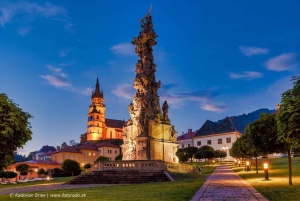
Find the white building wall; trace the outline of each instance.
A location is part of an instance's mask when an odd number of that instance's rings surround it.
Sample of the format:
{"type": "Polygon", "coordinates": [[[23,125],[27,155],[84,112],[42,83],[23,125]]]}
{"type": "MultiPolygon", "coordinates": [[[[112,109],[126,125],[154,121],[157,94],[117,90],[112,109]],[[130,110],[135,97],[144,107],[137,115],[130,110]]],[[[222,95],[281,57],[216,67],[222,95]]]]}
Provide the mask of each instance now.
{"type": "Polygon", "coordinates": [[[193,140],[191,139],[187,139],[183,140],[179,140],[177,141],[178,145],[178,149],[182,149],[187,147],[190,146],[195,146],[193,144],[193,140]]]}
{"type": "Polygon", "coordinates": [[[198,148],[202,146],[207,145],[212,147],[216,150],[222,150],[226,152],[227,154],[226,160],[233,160],[234,158],[230,156],[229,150],[231,149],[232,145],[241,135],[240,133],[236,132],[231,132],[229,133],[225,133],[215,134],[198,137],[194,137],[193,140],[193,146],[198,148]],[[230,138],[230,142],[227,142],[227,138],[230,138]],[[211,144],[208,144],[208,142],[210,139],[211,144]],[[218,142],[220,138],[222,142],[218,142]],[[201,141],[201,146],[200,144],[201,141]]]}

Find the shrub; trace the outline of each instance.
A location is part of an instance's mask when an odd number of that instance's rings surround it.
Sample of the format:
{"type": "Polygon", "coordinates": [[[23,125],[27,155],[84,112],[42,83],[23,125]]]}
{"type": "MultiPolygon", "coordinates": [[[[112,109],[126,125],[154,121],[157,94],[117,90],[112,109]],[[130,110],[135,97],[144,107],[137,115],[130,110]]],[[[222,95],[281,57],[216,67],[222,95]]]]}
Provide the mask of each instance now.
{"type": "Polygon", "coordinates": [[[121,160],[122,160],[123,156],[121,153],[120,155],[116,156],[115,159],[116,161],[121,160]]]}

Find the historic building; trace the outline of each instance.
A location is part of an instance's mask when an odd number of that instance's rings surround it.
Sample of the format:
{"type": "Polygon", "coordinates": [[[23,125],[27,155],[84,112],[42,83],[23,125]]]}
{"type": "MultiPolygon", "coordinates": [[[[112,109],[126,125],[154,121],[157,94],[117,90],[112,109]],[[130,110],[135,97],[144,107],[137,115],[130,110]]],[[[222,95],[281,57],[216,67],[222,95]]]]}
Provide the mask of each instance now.
{"type": "Polygon", "coordinates": [[[61,149],[56,149],[58,150],[51,155],[52,161],[56,162],[60,164],[66,159],[71,159],[77,161],[82,167],[86,164],[88,163],[90,164],[94,164],[94,162],[99,156],[103,156],[107,157],[111,160],[115,160],[115,157],[119,155],[120,153],[120,147],[117,146],[108,142],[104,142],[95,144],[91,143],[86,143],[78,147],[74,146],[68,146],[61,149]]]}
{"type": "Polygon", "coordinates": [[[231,149],[232,145],[244,132],[245,126],[244,126],[233,118],[231,117],[226,117],[223,121],[219,123],[208,120],[206,121],[192,138],[194,147],[200,147],[206,145],[213,147],[216,150],[221,150],[225,151],[227,154],[226,160],[233,160],[233,157],[230,156],[230,152],[229,150],[231,149]]]}
{"type": "Polygon", "coordinates": [[[185,149],[183,148],[194,146],[193,139],[194,135],[198,132],[196,131],[192,131],[192,129],[188,129],[188,132],[177,137],[178,149],[185,149]]]}
{"type": "Polygon", "coordinates": [[[89,111],[87,115],[88,116],[87,125],[87,129],[86,133],[81,135],[81,143],[88,141],[104,140],[109,139],[122,139],[124,121],[123,120],[107,119],[105,116],[106,108],[104,104],[104,95],[102,90],[100,90],[100,86],[99,81],[97,76],[95,92],[94,90],[92,93],[91,100],[91,104],[89,107],[89,111]]]}

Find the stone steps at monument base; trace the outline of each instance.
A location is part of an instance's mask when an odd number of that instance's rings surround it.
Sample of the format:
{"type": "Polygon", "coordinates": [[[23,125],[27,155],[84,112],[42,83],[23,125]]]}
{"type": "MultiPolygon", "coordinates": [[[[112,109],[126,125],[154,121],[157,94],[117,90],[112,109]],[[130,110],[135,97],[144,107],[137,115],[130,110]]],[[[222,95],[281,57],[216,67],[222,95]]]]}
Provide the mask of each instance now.
{"type": "Polygon", "coordinates": [[[164,171],[155,171],[149,172],[143,171],[96,171],[88,173],[87,173],[76,177],[68,182],[64,183],[67,184],[134,184],[141,183],[160,182],[171,181],[169,177],[166,175],[164,171]]]}

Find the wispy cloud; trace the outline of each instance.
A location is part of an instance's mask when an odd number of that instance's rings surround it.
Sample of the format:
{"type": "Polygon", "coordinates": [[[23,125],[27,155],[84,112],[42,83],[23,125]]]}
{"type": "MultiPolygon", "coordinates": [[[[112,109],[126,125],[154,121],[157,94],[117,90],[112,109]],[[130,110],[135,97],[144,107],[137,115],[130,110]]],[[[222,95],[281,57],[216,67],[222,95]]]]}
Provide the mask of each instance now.
{"type": "Polygon", "coordinates": [[[212,104],[206,103],[202,105],[201,106],[201,107],[203,110],[217,112],[221,112],[228,109],[227,107],[222,105],[223,104],[217,105],[219,104],[212,104]]]}
{"type": "MultiPolygon", "coordinates": [[[[43,4],[27,1],[1,1],[0,6],[0,24],[3,28],[7,23],[11,23],[13,20],[18,18],[15,16],[20,16],[22,20],[21,22],[29,22],[41,17],[52,20],[58,20],[63,21],[67,24],[66,25],[71,23],[68,20],[67,12],[64,7],[54,5],[49,2],[46,2],[43,4]]],[[[18,32],[20,35],[20,30],[18,32]]],[[[28,29],[27,32],[29,31],[28,29]]]]}
{"type": "Polygon", "coordinates": [[[27,35],[31,28],[29,27],[20,27],[18,30],[18,34],[22,36],[23,36],[27,35]]]}
{"type": "Polygon", "coordinates": [[[277,72],[284,71],[292,71],[296,70],[296,69],[299,64],[299,63],[297,60],[297,54],[293,53],[285,53],[278,56],[272,58],[265,62],[264,65],[268,70],[277,71],[277,72]]]}
{"type": "Polygon", "coordinates": [[[70,49],[65,49],[60,51],[59,53],[59,57],[62,57],[60,58],[65,57],[66,57],[68,53],[72,50],[74,49],[72,48],[68,48],[70,49]]]}
{"type": "Polygon", "coordinates": [[[243,72],[239,74],[237,73],[230,73],[229,76],[231,79],[241,79],[250,80],[259,78],[263,77],[263,74],[259,72],[251,71],[243,71],[243,72]]]}
{"type": "Polygon", "coordinates": [[[56,68],[51,65],[46,65],[46,66],[51,72],[51,74],[49,75],[40,75],[41,78],[47,81],[46,84],[53,86],[56,88],[74,92],[85,95],[90,95],[92,92],[92,88],[81,88],[75,87],[68,81],[67,76],[65,73],[63,73],[61,68],[56,68]]]}
{"type": "MultiPolygon", "coordinates": [[[[160,99],[162,101],[167,100],[170,105],[171,106],[175,108],[179,108],[181,104],[185,101],[194,101],[199,103],[201,108],[204,110],[219,112],[228,109],[224,106],[219,106],[222,104],[217,104],[213,103],[213,99],[219,95],[219,93],[215,91],[211,90],[201,90],[190,92],[185,92],[175,93],[170,91],[170,89],[176,86],[175,84],[170,84],[168,85],[162,85],[162,87],[159,91],[160,99]],[[214,110],[212,106],[216,107],[214,108],[214,110]]],[[[135,91],[131,84],[122,84],[117,86],[112,92],[117,96],[123,98],[129,99],[133,99],[133,98],[135,91]]]]}
{"type": "Polygon", "coordinates": [[[239,48],[243,54],[247,56],[248,57],[250,57],[256,55],[267,54],[269,53],[269,49],[265,48],[255,47],[243,46],[239,46],[239,48]]]}
{"type": "Polygon", "coordinates": [[[68,62],[63,62],[59,64],[59,66],[66,67],[67,66],[71,66],[74,62],[75,61],[70,61],[68,62]]]}
{"type": "Polygon", "coordinates": [[[135,91],[135,90],[132,85],[133,84],[129,84],[125,83],[126,84],[121,84],[116,87],[117,88],[113,90],[112,93],[119,97],[128,99],[132,99],[134,95],[135,91]]]}
{"type": "Polygon", "coordinates": [[[41,75],[40,77],[48,81],[48,85],[49,84],[57,88],[66,87],[72,86],[71,84],[67,82],[67,80],[60,76],[48,75],[41,75]]]}
{"type": "Polygon", "coordinates": [[[113,53],[114,54],[119,55],[123,55],[128,56],[135,55],[135,49],[134,45],[133,45],[130,43],[121,43],[116,45],[115,45],[110,48],[109,51],[110,49],[113,53]]]}

